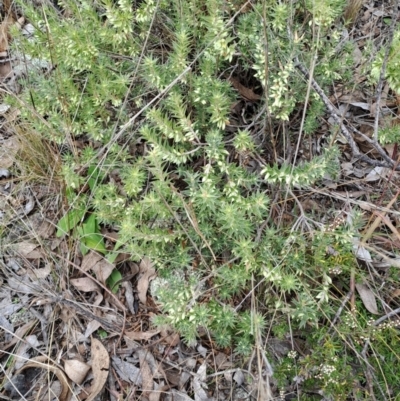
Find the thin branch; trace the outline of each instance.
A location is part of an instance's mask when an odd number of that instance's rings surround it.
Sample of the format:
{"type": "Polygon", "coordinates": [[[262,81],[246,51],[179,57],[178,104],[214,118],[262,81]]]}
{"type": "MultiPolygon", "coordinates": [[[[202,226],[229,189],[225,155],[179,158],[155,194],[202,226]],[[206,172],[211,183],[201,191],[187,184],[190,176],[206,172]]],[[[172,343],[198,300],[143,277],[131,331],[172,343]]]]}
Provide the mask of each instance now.
{"type": "Polygon", "coordinates": [[[398,5],[399,2],[397,0],[397,4],[394,8],[396,11],[392,17],[391,23],[388,36],[388,40],[386,44],[386,48],[379,79],[376,91],[376,110],[374,122],[374,140],[377,141],[378,139],[378,134],[380,111],[380,104],[382,96],[383,84],[385,77],[386,73],[386,69],[389,56],[390,50],[393,40],[395,29],[397,25],[398,15],[399,14],[398,5]]]}
{"type": "MultiPolygon", "coordinates": [[[[311,77],[308,71],[300,62],[296,57],[295,63],[295,67],[303,74],[305,78],[310,80],[312,86],[320,97],[329,113],[335,122],[340,128],[341,132],[346,139],[352,151],[353,156],[373,166],[390,168],[400,172],[400,165],[396,166],[394,161],[389,157],[376,141],[369,141],[375,149],[385,161],[381,161],[372,159],[366,155],[362,154],[347,127],[343,124],[342,119],[331,102],[317,82],[311,77]]],[[[350,129],[353,131],[356,129],[352,128],[350,129]]]]}

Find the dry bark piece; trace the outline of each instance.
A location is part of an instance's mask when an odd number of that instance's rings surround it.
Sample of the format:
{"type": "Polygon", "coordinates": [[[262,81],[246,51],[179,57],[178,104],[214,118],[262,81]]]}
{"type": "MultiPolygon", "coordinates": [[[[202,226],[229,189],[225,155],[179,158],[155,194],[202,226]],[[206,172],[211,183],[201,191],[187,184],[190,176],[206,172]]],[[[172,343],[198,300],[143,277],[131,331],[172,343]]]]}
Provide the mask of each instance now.
{"type": "Polygon", "coordinates": [[[92,337],[91,342],[92,365],[92,369],[94,380],[91,388],[91,392],[89,396],[85,401],[93,401],[103,388],[107,381],[108,376],[109,372],[109,368],[110,360],[108,352],[100,341],[92,337]]]}

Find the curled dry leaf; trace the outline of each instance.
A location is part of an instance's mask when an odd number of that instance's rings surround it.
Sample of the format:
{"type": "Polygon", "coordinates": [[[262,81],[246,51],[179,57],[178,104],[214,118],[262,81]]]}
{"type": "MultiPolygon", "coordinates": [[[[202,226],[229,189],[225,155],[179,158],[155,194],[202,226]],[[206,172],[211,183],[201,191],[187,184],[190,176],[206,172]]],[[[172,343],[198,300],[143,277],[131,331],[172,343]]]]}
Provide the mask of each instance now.
{"type": "Polygon", "coordinates": [[[58,397],[59,401],[69,401],[70,397],[70,384],[67,377],[62,369],[53,364],[50,359],[45,356],[39,356],[30,360],[20,369],[14,375],[19,375],[24,370],[28,368],[35,368],[44,369],[53,373],[54,373],[60,382],[62,387],[61,395],[58,397]]]}
{"type": "Polygon", "coordinates": [[[145,257],[142,260],[139,267],[141,276],[140,277],[137,284],[138,294],[140,301],[145,305],[147,301],[147,293],[150,281],[155,277],[156,273],[152,263],[149,258],[145,257]]]}
{"type": "Polygon", "coordinates": [[[368,263],[370,263],[372,262],[372,258],[370,252],[360,243],[358,239],[354,239],[353,251],[356,257],[368,263]]]}
{"type": "Polygon", "coordinates": [[[75,383],[77,384],[81,384],[85,378],[87,374],[90,369],[90,366],[83,362],[76,359],[71,359],[73,360],[66,360],[64,363],[64,368],[65,372],[70,379],[75,383]]]}
{"type": "Polygon", "coordinates": [[[93,401],[103,388],[108,379],[110,360],[109,355],[107,351],[103,345],[100,341],[92,337],[91,342],[92,365],[92,369],[94,380],[91,388],[91,392],[89,396],[85,401],[93,401]]]}
{"type": "Polygon", "coordinates": [[[98,291],[100,291],[100,288],[97,283],[92,280],[92,279],[88,277],[83,277],[85,278],[72,279],[70,280],[71,284],[75,286],[78,290],[85,292],[98,291]]]}

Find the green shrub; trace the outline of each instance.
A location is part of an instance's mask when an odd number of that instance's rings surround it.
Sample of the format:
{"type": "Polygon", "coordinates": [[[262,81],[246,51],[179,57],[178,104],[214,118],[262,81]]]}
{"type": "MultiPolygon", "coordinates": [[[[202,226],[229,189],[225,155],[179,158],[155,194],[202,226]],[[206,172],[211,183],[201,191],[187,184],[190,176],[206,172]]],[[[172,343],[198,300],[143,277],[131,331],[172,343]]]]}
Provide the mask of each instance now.
{"type": "MultiPolygon", "coordinates": [[[[252,10],[241,14],[234,3],[217,0],[159,1],[145,0],[134,10],[131,1],[67,1],[59,2],[62,13],[46,5],[39,11],[21,4],[36,29],[32,38],[16,37],[14,47],[34,59],[45,60],[55,68],[44,74],[38,69],[26,77],[21,98],[31,106],[22,110],[21,121],[28,121],[41,136],[64,147],[63,170],[70,210],[58,226],[66,222],[82,231],[94,219],[89,237],[100,235],[98,224],[118,229],[120,237],[114,249],[102,249],[112,261],[119,252],[128,252],[136,262],[146,256],[157,266],[159,276],[152,286],[152,293],[164,313],[155,318],[155,324],[171,326],[179,331],[188,343],[193,343],[202,330],[210,334],[219,347],[233,346],[239,354],[248,355],[270,320],[283,318],[291,321],[291,329],[318,330],[326,319],[332,319],[341,302],[332,296],[334,268],[340,266],[342,273],[336,280],[344,284],[355,267],[352,238],[356,235],[355,228],[345,226],[331,233],[316,226],[307,234],[274,222],[270,217],[270,190],[305,188],[338,171],[338,149],[333,145],[322,154],[305,163],[290,166],[280,163],[262,165],[262,173],[250,169],[240,161],[240,155],[264,156],[251,131],[234,128],[231,122],[231,107],[238,96],[225,76],[234,67],[250,73],[261,96],[260,109],[264,106],[274,128],[287,121],[298,106],[310,101],[305,123],[305,134],[312,134],[324,110],[317,97],[304,98],[308,84],[296,73],[293,60],[298,56],[306,66],[317,60],[313,75],[324,88],[335,79],[346,78],[351,48],[336,52],[341,34],[330,26],[341,14],[345,1],[282,2],[266,1],[255,4],[252,10]],[[246,300],[249,293],[256,297],[258,307],[249,308],[246,300]],[[75,148],[74,141],[83,141],[87,147],[81,151],[75,148]],[[37,119],[32,110],[41,115],[49,125],[37,119]],[[81,194],[85,184],[89,186],[88,195],[81,194]],[[259,231],[263,222],[268,222],[263,232],[259,231]]],[[[349,373],[348,360],[335,361],[338,352],[324,351],[326,340],[320,347],[329,363],[335,364],[339,382],[349,373]]],[[[303,363],[305,369],[322,363],[315,355],[303,363]]],[[[276,326],[276,336],[282,336],[290,330],[286,323],[276,326]]],[[[83,250],[100,245],[83,240],[83,250]]],[[[294,132],[289,139],[298,140],[294,132]]],[[[285,138],[276,136],[278,144],[285,138]]]]}

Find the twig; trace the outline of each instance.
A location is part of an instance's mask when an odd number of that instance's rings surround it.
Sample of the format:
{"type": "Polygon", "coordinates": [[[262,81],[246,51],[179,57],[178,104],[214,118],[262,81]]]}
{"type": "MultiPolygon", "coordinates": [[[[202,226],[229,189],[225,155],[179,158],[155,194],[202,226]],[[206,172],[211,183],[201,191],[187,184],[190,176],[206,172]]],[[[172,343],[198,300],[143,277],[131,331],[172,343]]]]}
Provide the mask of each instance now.
{"type": "Polygon", "coordinates": [[[338,310],[335,315],[335,316],[331,323],[328,333],[328,335],[332,328],[333,329],[343,310],[347,302],[348,302],[352,295],[352,291],[349,291],[344,298],[338,310]]]}
{"type": "Polygon", "coordinates": [[[399,11],[398,10],[398,5],[394,7],[396,11],[392,17],[392,19],[387,40],[385,53],[380,73],[380,75],[376,91],[376,110],[374,122],[374,138],[376,142],[378,138],[378,134],[380,111],[380,104],[382,96],[383,84],[385,78],[386,72],[386,68],[389,56],[390,50],[393,40],[395,29],[397,25],[398,15],[399,11]]]}
{"type": "MultiPolygon", "coordinates": [[[[400,308],[398,308],[388,313],[380,318],[376,320],[372,323],[372,326],[377,326],[384,321],[396,315],[400,314],[400,308]]],[[[370,344],[370,340],[368,339],[365,343],[362,351],[361,354],[365,359],[366,357],[366,353],[370,344]]]]}
{"type": "MultiPolygon", "coordinates": [[[[373,166],[391,168],[400,171],[400,165],[396,166],[394,161],[389,157],[376,141],[369,141],[385,161],[380,161],[372,159],[366,155],[362,154],[347,127],[343,124],[342,120],[339,116],[339,112],[336,111],[335,108],[316,81],[311,77],[308,71],[300,62],[296,57],[295,63],[295,67],[303,74],[305,78],[310,80],[312,86],[320,97],[329,113],[335,122],[340,128],[341,132],[346,139],[352,151],[353,156],[373,166]]],[[[352,128],[350,129],[353,131],[356,129],[352,128]]]]}

